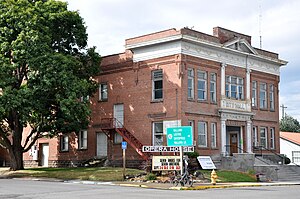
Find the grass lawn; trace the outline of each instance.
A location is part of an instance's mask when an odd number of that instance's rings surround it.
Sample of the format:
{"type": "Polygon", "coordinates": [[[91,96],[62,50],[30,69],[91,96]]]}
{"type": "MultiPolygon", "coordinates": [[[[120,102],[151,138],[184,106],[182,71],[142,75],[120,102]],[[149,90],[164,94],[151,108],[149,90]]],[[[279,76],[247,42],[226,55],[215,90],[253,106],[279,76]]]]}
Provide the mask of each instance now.
{"type": "MultiPolygon", "coordinates": [[[[256,182],[256,180],[255,176],[245,173],[237,171],[232,171],[220,170],[216,170],[217,175],[218,177],[217,182],[256,182]]],[[[206,178],[210,179],[211,170],[201,170],[205,177],[206,178]]]]}
{"type": "MultiPolygon", "coordinates": [[[[0,170],[0,175],[7,175],[13,177],[39,177],[54,178],[68,180],[76,180],[74,179],[82,180],[105,181],[119,181],[123,180],[123,168],[103,167],[93,167],[91,168],[28,168],[24,170],[16,171],[9,171],[8,168],[0,170]]],[[[126,175],[134,175],[139,174],[144,172],[140,170],[133,169],[126,168],[126,175]]]]}
{"type": "MultiPolygon", "coordinates": [[[[93,167],[91,168],[28,168],[24,170],[16,171],[11,171],[7,168],[0,168],[0,175],[6,175],[12,177],[30,177],[49,178],[53,178],[67,180],[81,180],[104,181],[123,181],[123,168],[107,167],[93,167]]],[[[218,177],[217,182],[255,182],[256,178],[250,174],[235,171],[216,170],[218,177]]],[[[136,175],[145,172],[141,170],[133,169],[126,168],[126,175],[136,175]]],[[[210,180],[210,176],[211,172],[210,170],[200,170],[204,175],[204,177],[210,180]]]]}

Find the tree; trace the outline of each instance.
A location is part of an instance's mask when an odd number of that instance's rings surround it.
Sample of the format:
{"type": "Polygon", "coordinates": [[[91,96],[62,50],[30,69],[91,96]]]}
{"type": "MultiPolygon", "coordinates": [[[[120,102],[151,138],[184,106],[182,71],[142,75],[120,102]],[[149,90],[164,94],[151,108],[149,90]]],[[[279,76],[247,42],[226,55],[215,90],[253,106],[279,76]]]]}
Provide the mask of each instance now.
{"type": "Polygon", "coordinates": [[[289,115],[287,115],[281,119],[280,122],[280,131],[291,132],[300,132],[300,124],[297,119],[296,119],[289,115]]]}
{"type": "Polygon", "coordinates": [[[37,139],[45,135],[51,137],[55,136],[59,133],[77,132],[88,125],[90,112],[88,100],[78,100],[84,96],[90,96],[97,90],[97,84],[92,77],[99,73],[100,57],[93,48],[87,48],[87,36],[85,24],[77,11],[68,11],[66,2],[51,0],[0,0],[0,125],[0,145],[8,150],[11,161],[11,170],[23,169],[23,153],[28,151],[33,145],[37,139]],[[28,136],[24,138],[23,131],[25,126],[30,126],[32,130],[28,136]]]}

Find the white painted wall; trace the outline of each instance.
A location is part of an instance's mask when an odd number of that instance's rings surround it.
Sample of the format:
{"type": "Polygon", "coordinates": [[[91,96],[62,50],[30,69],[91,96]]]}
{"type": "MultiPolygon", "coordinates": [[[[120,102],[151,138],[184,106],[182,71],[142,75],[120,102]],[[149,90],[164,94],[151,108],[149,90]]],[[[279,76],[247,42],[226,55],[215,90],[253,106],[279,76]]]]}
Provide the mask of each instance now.
{"type": "Polygon", "coordinates": [[[288,141],[284,139],[280,138],[280,154],[285,154],[289,159],[290,157],[291,162],[293,161],[292,156],[292,151],[300,151],[300,146],[288,141]]]}

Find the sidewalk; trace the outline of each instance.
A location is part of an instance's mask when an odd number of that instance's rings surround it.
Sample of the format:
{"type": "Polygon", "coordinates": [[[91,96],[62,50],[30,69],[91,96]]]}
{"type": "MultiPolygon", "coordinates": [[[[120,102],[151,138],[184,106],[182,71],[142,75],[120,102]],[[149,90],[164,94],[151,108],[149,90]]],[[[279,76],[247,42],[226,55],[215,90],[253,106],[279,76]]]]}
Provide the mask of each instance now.
{"type": "Polygon", "coordinates": [[[215,185],[213,185],[209,183],[196,183],[191,187],[182,187],[179,185],[175,187],[172,184],[168,183],[164,183],[144,182],[133,182],[126,181],[122,182],[113,182],[113,184],[121,186],[139,187],[143,188],[158,189],[163,189],[167,190],[171,189],[176,190],[199,190],[215,188],[222,188],[243,187],[247,187],[268,186],[285,186],[300,185],[300,182],[248,182],[228,183],[218,183],[215,185]]]}

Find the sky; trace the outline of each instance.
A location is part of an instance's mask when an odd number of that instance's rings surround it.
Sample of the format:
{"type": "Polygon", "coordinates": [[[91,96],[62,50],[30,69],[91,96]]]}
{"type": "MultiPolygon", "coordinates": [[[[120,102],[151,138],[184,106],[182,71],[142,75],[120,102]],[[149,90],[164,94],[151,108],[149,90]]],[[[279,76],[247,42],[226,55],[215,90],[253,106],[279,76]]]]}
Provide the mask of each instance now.
{"type": "MultiPolygon", "coordinates": [[[[285,108],[284,113],[292,116],[300,122],[300,42],[299,38],[300,32],[300,0],[203,0],[94,0],[67,0],[69,10],[78,10],[85,23],[89,37],[88,42],[88,46],[97,46],[97,51],[102,56],[124,52],[125,39],[173,28],[179,29],[184,27],[188,27],[198,31],[212,35],[213,33],[213,27],[219,26],[231,30],[252,36],[252,46],[260,48],[260,36],[262,37],[262,49],[278,53],[280,59],[288,61],[287,65],[281,68],[279,93],[280,97],[279,102],[280,106],[284,104],[285,108]]],[[[281,118],[282,109],[280,107],[280,118],[281,118]]]]}

